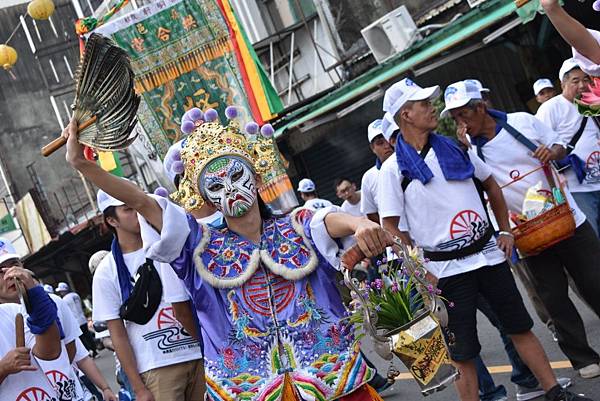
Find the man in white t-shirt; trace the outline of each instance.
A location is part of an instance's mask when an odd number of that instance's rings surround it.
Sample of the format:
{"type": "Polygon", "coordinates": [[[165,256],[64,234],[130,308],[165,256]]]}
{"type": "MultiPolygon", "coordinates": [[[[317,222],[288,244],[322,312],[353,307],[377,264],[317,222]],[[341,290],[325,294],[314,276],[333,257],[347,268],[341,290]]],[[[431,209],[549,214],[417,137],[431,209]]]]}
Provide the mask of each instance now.
{"type": "Polygon", "coordinates": [[[94,358],[98,355],[93,336],[88,328],[88,321],[83,311],[81,298],[76,292],[72,291],[66,282],[59,282],[55,291],[60,295],[71,311],[74,317],[76,318],[82,334],[81,334],[80,338],[85,347],[92,353],[92,357],[94,358]]]}
{"type": "Polygon", "coordinates": [[[344,201],[340,207],[343,212],[360,217],[364,216],[360,209],[361,201],[361,191],[357,189],[356,184],[351,179],[344,177],[340,178],[337,178],[334,183],[334,187],[336,191],[337,196],[344,201]]]}
{"type": "MultiPolygon", "coordinates": [[[[76,376],[63,341],[61,341],[61,330],[58,324],[58,306],[34,279],[31,273],[21,267],[18,255],[6,248],[4,241],[0,249],[0,319],[0,359],[0,399],[10,401],[40,400],[49,401],[57,400],[82,401],[83,393],[76,376]],[[30,305],[27,313],[22,305],[9,302],[19,296],[14,279],[20,280],[26,290],[30,305]],[[17,338],[15,320],[18,313],[22,314],[26,324],[24,328],[25,347],[16,347],[17,338]]],[[[68,326],[67,317],[63,315],[60,321],[65,327],[62,331],[67,332],[68,326]]],[[[67,340],[67,334],[63,334],[67,340]]],[[[64,306],[68,313],[68,308],[64,306]]]]}
{"type": "Polygon", "coordinates": [[[318,198],[315,183],[311,179],[305,178],[300,181],[297,189],[300,193],[301,198],[305,201],[303,207],[310,208],[316,210],[327,207],[333,204],[328,200],[318,198]]]}
{"type": "Polygon", "coordinates": [[[563,64],[559,73],[562,89],[562,94],[554,97],[541,105],[535,116],[545,123],[558,133],[562,142],[567,146],[567,151],[570,163],[566,171],[569,189],[597,235],[600,216],[600,126],[594,119],[582,116],[573,102],[576,97],[587,90],[590,82],[589,76],[582,71],[575,59],[567,59],[563,64]]]}
{"type": "MultiPolygon", "coordinates": [[[[450,113],[457,123],[465,128],[477,146],[477,152],[491,169],[496,180],[504,187],[503,193],[510,211],[520,213],[528,189],[542,182],[542,190],[548,193],[552,191],[543,170],[537,170],[541,163],[564,159],[565,149],[558,134],[529,113],[505,113],[488,109],[476,95],[467,91],[464,83],[460,82],[448,86],[459,94],[446,103],[445,113],[450,113]],[[519,134],[527,138],[519,140],[519,134]]],[[[558,334],[558,343],[574,367],[584,379],[600,376],[599,356],[588,343],[582,319],[568,296],[568,283],[565,270],[571,275],[583,298],[600,317],[600,271],[596,263],[600,256],[600,243],[585,215],[579,209],[569,190],[565,189],[566,198],[572,209],[577,228],[573,237],[563,240],[537,255],[525,259],[532,276],[535,289],[549,312],[558,334]]]]}
{"type": "Polygon", "coordinates": [[[377,223],[380,222],[378,211],[377,198],[377,190],[378,174],[382,164],[387,158],[393,154],[393,149],[383,134],[382,125],[382,119],[377,119],[369,124],[367,132],[367,138],[369,142],[369,147],[376,157],[376,161],[375,165],[365,172],[361,180],[361,193],[360,210],[362,214],[367,216],[371,220],[377,223]]]}
{"type": "MultiPolygon", "coordinates": [[[[163,300],[162,285],[168,278],[161,276],[161,300],[147,323],[139,324],[121,318],[121,306],[128,300],[138,275],[138,269],[147,262],[142,245],[137,213],[131,208],[102,191],[98,191],[98,207],[103,213],[105,222],[115,235],[111,252],[100,263],[93,276],[93,320],[98,321],[106,321],[117,356],[133,388],[138,401],[192,401],[201,400],[203,395],[199,387],[201,371],[201,351],[198,342],[186,333],[174,316],[172,306],[163,300]]],[[[158,272],[168,271],[160,263],[151,262],[158,272]]],[[[147,308],[148,301],[143,306],[147,308]]]]}
{"type": "Polygon", "coordinates": [[[521,358],[531,369],[545,391],[547,400],[555,401],[564,400],[567,393],[571,400],[588,400],[565,392],[557,382],[541,344],[531,331],[533,323],[525,307],[505,258],[512,253],[513,237],[510,231],[507,208],[500,188],[492,176],[490,169],[472,151],[466,152],[450,139],[432,133],[438,122],[437,114],[431,100],[439,94],[439,87],[421,88],[408,78],[389,87],[384,97],[384,111],[398,124],[400,131],[396,143],[396,165],[387,162],[381,169],[378,193],[380,215],[386,228],[396,229],[399,216],[405,216],[410,237],[424,252],[428,272],[439,279],[438,286],[446,300],[454,303],[454,307],[448,309],[450,332],[454,333],[455,341],[449,348],[451,357],[461,372],[461,379],[455,383],[461,400],[479,400],[475,360],[481,349],[477,336],[476,321],[477,300],[480,295],[486,299],[506,333],[510,336],[521,358]],[[486,192],[500,229],[499,237],[495,240],[481,190],[486,192]]]}

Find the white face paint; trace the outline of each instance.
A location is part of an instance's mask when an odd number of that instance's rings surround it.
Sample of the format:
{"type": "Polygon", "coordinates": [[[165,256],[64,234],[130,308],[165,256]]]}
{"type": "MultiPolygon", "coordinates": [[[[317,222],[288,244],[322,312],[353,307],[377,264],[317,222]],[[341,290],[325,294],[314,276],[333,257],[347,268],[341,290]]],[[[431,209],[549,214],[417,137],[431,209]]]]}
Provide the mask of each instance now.
{"type": "Polygon", "coordinates": [[[214,204],[216,208],[222,212],[225,216],[238,217],[242,216],[248,212],[257,198],[256,184],[253,171],[246,162],[239,158],[234,156],[224,156],[215,159],[209,163],[201,174],[199,186],[205,199],[214,204]]]}

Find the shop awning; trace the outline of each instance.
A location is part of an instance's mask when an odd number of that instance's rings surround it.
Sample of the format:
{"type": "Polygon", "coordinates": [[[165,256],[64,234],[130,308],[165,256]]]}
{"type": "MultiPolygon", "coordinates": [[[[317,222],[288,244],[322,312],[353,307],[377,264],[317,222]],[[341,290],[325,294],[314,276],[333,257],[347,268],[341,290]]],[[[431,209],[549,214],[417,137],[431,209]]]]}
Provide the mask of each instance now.
{"type": "Polygon", "coordinates": [[[275,134],[276,139],[287,131],[337,108],[391,80],[415,66],[420,64],[451,48],[516,11],[516,7],[513,0],[490,0],[460,18],[450,25],[431,35],[395,57],[322,97],[316,101],[296,110],[283,118],[278,124],[275,134]]]}

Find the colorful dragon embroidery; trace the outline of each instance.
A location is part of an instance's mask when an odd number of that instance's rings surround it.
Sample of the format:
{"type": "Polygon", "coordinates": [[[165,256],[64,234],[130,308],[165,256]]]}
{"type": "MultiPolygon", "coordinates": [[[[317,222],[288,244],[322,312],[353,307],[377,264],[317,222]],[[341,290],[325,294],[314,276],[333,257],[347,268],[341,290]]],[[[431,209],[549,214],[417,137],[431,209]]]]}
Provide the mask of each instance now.
{"type": "Polygon", "coordinates": [[[227,295],[227,298],[229,302],[229,311],[231,314],[233,325],[233,330],[232,335],[236,341],[240,341],[248,337],[264,337],[269,335],[269,332],[262,332],[255,328],[249,327],[250,323],[253,319],[247,312],[241,309],[234,299],[235,290],[230,290],[227,295]]]}
{"type": "Polygon", "coordinates": [[[309,282],[307,280],[305,288],[307,292],[297,298],[297,305],[304,311],[297,319],[293,320],[288,319],[287,322],[288,326],[294,328],[302,326],[307,326],[314,322],[315,323],[328,323],[328,321],[323,310],[317,306],[314,294],[309,282]]]}

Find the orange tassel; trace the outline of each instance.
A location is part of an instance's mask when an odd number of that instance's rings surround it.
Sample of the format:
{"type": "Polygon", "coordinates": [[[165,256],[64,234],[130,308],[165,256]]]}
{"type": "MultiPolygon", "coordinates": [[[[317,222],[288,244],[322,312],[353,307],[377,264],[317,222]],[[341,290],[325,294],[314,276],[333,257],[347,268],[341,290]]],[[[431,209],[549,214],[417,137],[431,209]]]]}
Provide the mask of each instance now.
{"type": "Polygon", "coordinates": [[[384,401],[377,391],[372,387],[370,385],[366,384],[365,387],[366,385],[367,390],[371,397],[373,401],[384,401]]]}
{"type": "Polygon", "coordinates": [[[285,373],[281,400],[284,401],[300,401],[300,399],[297,394],[296,390],[293,385],[290,377],[288,373],[285,373]]]}

